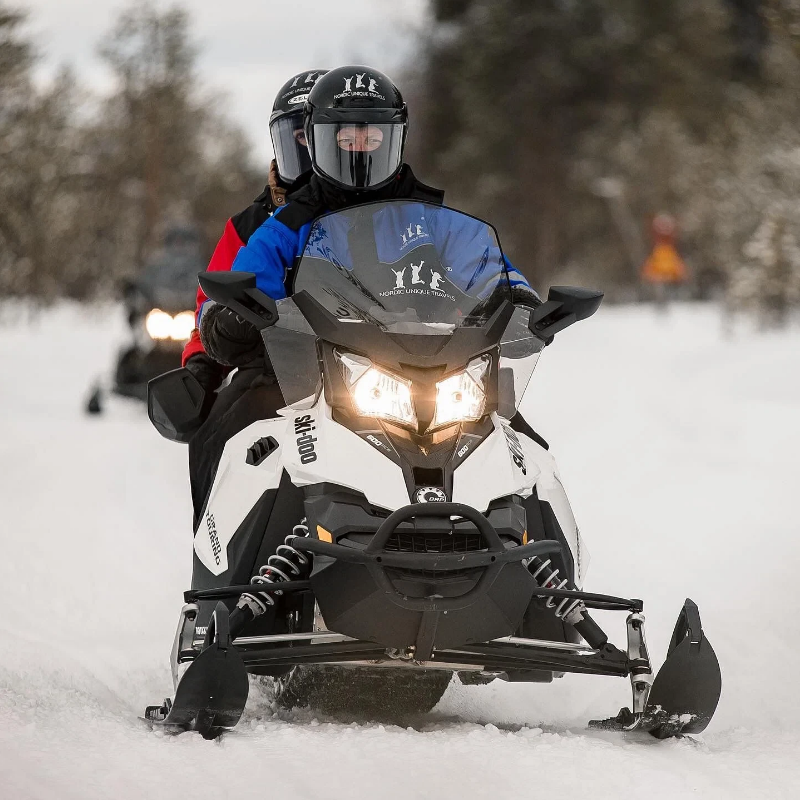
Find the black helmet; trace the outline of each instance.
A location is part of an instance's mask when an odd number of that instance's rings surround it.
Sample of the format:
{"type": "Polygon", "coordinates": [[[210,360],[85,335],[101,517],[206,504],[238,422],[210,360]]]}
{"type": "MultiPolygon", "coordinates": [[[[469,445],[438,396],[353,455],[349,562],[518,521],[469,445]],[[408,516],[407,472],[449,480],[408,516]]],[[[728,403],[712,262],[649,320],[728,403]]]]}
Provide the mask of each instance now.
{"type": "Polygon", "coordinates": [[[270,130],[279,177],[286,183],[292,183],[301,174],[312,167],[303,131],[303,108],[310,91],[318,79],[326,74],[327,70],[313,70],[300,73],[289,79],[280,90],[275,99],[270,120],[270,130]]]}
{"type": "Polygon", "coordinates": [[[385,74],[366,66],[346,66],[332,70],[316,83],[308,97],[305,107],[305,131],[314,172],[337,186],[349,190],[372,190],[386,185],[398,172],[402,164],[408,125],[407,109],[399,90],[385,74]]]}

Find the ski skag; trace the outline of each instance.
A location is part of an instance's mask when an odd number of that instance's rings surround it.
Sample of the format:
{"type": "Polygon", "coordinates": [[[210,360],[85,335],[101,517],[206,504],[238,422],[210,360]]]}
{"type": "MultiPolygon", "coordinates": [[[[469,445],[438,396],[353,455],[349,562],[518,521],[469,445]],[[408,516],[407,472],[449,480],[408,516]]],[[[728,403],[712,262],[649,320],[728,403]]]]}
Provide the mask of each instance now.
{"type": "MultiPolygon", "coordinates": [[[[257,421],[227,441],[195,535],[192,588],[186,593],[172,655],[174,697],[145,714],[153,724],[210,736],[237,725],[247,700],[248,673],[274,677],[277,703],[341,712],[375,709],[398,714],[427,712],[437,703],[454,672],[466,683],[551,681],[567,672],[629,679],[633,702],[614,719],[591,724],[609,729],[646,731],[658,738],[702,732],[715,712],[721,689],[721,671],[694,602],[685,600],[662,668],[655,676],[646,644],[642,601],[584,591],[588,554],[548,446],[518,412],[538,356],[560,331],[597,311],[603,293],[572,287],[552,287],[544,304],[513,305],[509,277],[494,229],[474,217],[416,201],[395,200],[338,211],[315,221],[295,272],[294,295],[277,303],[265,295],[248,273],[204,273],[199,280],[205,294],[259,327],[286,404],[277,417],[257,421]],[[594,609],[626,613],[627,645],[617,648],[590,615],[594,609]]],[[[151,381],[148,408],[154,425],[166,438],[185,442],[197,428],[205,400],[198,382],[184,369],[151,381]]]]}

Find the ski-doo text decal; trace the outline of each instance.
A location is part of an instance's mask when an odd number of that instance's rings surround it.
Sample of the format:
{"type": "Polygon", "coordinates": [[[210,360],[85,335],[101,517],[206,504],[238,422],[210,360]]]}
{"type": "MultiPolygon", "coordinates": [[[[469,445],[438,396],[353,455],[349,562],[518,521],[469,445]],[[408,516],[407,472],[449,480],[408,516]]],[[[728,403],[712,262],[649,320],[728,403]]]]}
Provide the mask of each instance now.
{"type": "Polygon", "coordinates": [[[523,475],[527,475],[527,471],[524,452],[523,448],[515,431],[509,426],[503,424],[502,428],[505,435],[510,453],[515,464],[521,471],[523,475]]]}
{"type": "Polygon", "coordinates": [[[313,462],[317,460],[317,456],[314,443],[318,438],[311,436],[311,432],[315,430],[315,426],[310,415],[304,415],[294,419],[294,428],[297,439],[297,445],[301,463],[306,464],[313,462]]]}

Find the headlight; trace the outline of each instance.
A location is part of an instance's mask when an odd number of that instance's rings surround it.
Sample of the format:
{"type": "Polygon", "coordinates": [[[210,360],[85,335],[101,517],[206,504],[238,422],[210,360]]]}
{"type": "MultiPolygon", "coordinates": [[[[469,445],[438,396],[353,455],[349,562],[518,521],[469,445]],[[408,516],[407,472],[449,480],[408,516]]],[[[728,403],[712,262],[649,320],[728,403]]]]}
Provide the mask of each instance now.
{"type": "Polygon", "coordinates": [[[351,354],[337,353],[337,358],[341,366],[344,379],[358,413],[367,416],[377,417],[416,427],[417,420],[411,398],[411,382],[402,378],[385,372],[375,367],[368,359],[351,354]]]}
{"type": "Polygon", "coordinates": [[[456,422],[475,421],[483,416],[486,398],[485,387],[485,379],[490,363],[489,357],[484,356],[470,362],[466,370],[437,383],[436,409],[431,429],[456,422]]]}
{"type": "Polygon", "coordinates": [[[173,319],[171,338],[177,341],[188,341],[195,326],[195,316],[193,312],[189,311],[184,311],[176,315],[173,319]]]}
{"type": "Polygon", "coordinates": [[[194,313],[187,311],[178,313],[174,318],[169,314],[158,309],[154,309],[146,315],[145,324],[148,335],[153,339],[158,340],[172,339],[176,341],[186,341],[190,338],[191,332],[195,326],[194,313]]]}
{"type": "Polygon", "coordinates": [[[145,322],[147,332],[151,338],[161,340],[170,338],[173,324],[173,320],[170,315],[158,309],[154,309],[148,313],[145,322]]]}

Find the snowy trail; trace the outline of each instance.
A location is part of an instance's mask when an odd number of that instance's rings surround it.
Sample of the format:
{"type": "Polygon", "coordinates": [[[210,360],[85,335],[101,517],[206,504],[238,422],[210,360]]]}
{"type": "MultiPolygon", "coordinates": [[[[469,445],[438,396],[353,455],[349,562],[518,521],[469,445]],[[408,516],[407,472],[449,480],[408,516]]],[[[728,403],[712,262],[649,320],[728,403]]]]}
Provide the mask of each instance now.
{"type": "MultiPolygon", "coordinates": [[[[185,449],[162,440],[149,426],[142,407],[119,399],[101,420],[84,417],[80,405],[94,373],[109,366],[125,330],[117,313],[90,316],[63,306],[30,323],[0,324],[0,441],[3,556],[0,565],[0,798],[225,798],[254,793],[288,797],[613,797],[643,789],[652,798],[795,798],[800,796],[800,702],[791,682],[800,645],[794,586],[800,558],[794,482],[800,471],[800,335],[797,331],[758,335],[744,329],[723,340],[715,308],[679,307],[663,318],[646,309],[602,309],[595,318],[567,332],[543,356],[525,414],[552,445],[592,558],[586,588],[644,598],[651,653],[659,664],[684,596],[696,600],[723,668],[723,694],[716,720],[698,741],[660,741],[589,732],[585,722],[629,704],[627,681],[571,675],[546,687],[502,684],[469,688],[453,685],[435,711],[409,727],[334,722],[307,713],[275,714],[265,689],[256,688],[240,728],[215,743],[190,734],[170,738],[149,731],[136,716],[170,692],[167,658],[183,590],[189,585],[190,537],[185,449]]],[[[621,614],[602,618],[619,644],[624,637],[621,614]]]]}

